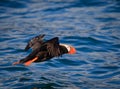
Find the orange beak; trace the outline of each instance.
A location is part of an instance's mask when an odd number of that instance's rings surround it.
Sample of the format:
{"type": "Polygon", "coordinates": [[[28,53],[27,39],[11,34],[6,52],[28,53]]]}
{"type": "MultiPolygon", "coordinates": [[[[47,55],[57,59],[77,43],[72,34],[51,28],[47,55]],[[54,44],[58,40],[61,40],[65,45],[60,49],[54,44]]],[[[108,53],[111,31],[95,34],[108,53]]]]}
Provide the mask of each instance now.
{"type": "Polygon", "coordinates": [[[38,59],[38,57],[35,57],[35,58],[24,63],[25,66],[29,66],[30,64],[38,59]]]}
{"type": "Polygon", "coordinates": [[[70,52],[69,50],[68,54],[75,54],[76,53],[76,49],[72,46],[70,46],[70,52]]]}

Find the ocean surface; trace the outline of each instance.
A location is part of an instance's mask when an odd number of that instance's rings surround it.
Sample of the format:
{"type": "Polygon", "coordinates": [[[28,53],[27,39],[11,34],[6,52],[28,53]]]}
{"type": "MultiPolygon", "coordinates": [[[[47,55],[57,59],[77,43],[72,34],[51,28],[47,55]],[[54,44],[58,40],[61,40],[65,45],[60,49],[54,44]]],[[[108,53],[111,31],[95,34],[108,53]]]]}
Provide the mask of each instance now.
{"type": "Polygon", "coordinates": [[[120,89],[120,0],[0,0],[0,89],[120,89]],[[75,47],[77,51],[77,53],[73,55],[66,54],[59,58],[55,57],[49,61],[38,63],[34,63],[30,66],[18,65],[12,65],[12,63],[17,61],[27,56],[31,51],[25,52],[24,49],[28,41],[33,37],[40,34],[46,34],[45,39],[47,40],[57,36],[61,43],[69,44],[75,47]]]}

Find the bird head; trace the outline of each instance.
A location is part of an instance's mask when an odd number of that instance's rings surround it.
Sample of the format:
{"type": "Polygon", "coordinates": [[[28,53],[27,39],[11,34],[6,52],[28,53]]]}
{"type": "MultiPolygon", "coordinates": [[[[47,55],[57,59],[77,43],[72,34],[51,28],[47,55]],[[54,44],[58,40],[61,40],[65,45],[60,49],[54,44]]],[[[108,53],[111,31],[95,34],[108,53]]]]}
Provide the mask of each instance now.
{"type": "Polygon", "coordinates": [[[76,49],[72,46],[67,44],[60,44],[60,45],[65,47],[67,50],[69,55],[70,54],[75,54],[76,53],[76,49]]]}

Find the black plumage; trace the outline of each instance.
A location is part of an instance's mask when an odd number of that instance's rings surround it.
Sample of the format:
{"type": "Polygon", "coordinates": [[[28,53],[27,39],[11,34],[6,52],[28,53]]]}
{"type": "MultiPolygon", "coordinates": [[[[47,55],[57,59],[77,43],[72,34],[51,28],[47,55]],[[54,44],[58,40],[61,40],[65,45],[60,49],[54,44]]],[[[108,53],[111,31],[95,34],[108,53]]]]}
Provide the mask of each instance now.
{"type": "Polygon", "coordinates": [[[34,62],[40,62],[48,60],[54,57],[58,57],[64,55],[62,54],[68,53],[67,49],[63,46],[59,45],[59,38],[57,37],[55,37],[51,39],[44,42],[42,39],[43,36],[40,36],[39,40],[38,37],[36,40],[36,37],[32,39],[33,40],[29,42],[25,49],[26,50],[28,50],[28,48],[32,48],[33,50],[28,56],[20,60],[20,63],[24,63],[36,57],[37,55],[38,59],[34,62]]]}
{"type": "Polygon", "coordinates": [[[26,57],[17,62],[13,63],[14,64],[19,64],[21,63],[28,66],[29,65],[33,62],[40,62],[49,60],[54,57],[58,57],[63,55],[64,54],[68,53],[70,54],[74,54],[76,52],[75,48],[69,45],[65,44],[60,44],[59,42],[59,38],[57,37],[51,38],[53,39],[47,40],[46,41],[42,38],[46,35],[42,34],[44,35],[40,35],[35,37],[30,40],[25,48],[25,51],[30,50],[28,49],[32,48],[32,52],[26,57]]]}

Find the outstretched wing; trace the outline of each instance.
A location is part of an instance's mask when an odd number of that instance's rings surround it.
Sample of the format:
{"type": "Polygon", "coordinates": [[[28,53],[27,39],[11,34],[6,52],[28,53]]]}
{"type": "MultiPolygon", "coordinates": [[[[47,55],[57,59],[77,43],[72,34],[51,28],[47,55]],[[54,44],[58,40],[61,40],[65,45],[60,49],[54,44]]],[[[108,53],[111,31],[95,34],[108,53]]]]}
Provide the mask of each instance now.
{"type": "Polygon", "coordinates": [[[34,50],[38,47],[41,46],[42,42],[43,44],[43,37],[46,35],[43,34],[38,36],[37,36],[33,38],[30,40],[25,48],[25,51],[29,50],[31,47],[33,51],[34,50]]]}
{"type": "Polygon", "coordinates": [[[42,43],[40,47],[41,48],[38,48],[32,51],[32,53],[31,53],[26,57],[22,59],[18,62],[16,62],[13,64],[25,63],[25,65],[30,65],[30,64],[38,59],[41,61],[44,59],[45,60],[49,59],[56,56],[61,56],[62,55],[60,51],[59,41],[58,37],[55,37],[55,38],[48,40],[47,41],[42,43]],[[39,57],[41,58],[43,59],[39,59],[39,57]],[[44,56],[45,55],[47,56],[44,56]]]}
{"type": "Polygon", "coordinates": [[[56,56],[60,56],[61,55],[59,47],[59,39],[60,38],[57,37],[53,38],[45,42],[43,46],[45,46],[40,48],[47,48],[45,50],[47,51],[49,55],[53,57],[56,56]]]}
{"type": "MultiPolygon", "coordinates": [[[[60,56],[61,54],[59,48],[59,41],[58,37],[55,37],[55,38],[48,40],[41,45],[39,49],[36,49],[31,52],[33,53],[31,53],[25,58],[21,60],[20,59],[20,63],[24,63],[30,60],[35,58],[36,56],[40,56],[41,58],[41,56],[45,57],[43,55],[39,55],[39,53],[46,52],[44,53],[48,54],[48,57],[52,57],[51,58],[56,56],[60,56]]],[[[40,58],[39,60],[41,60],[40,58]]]]}

